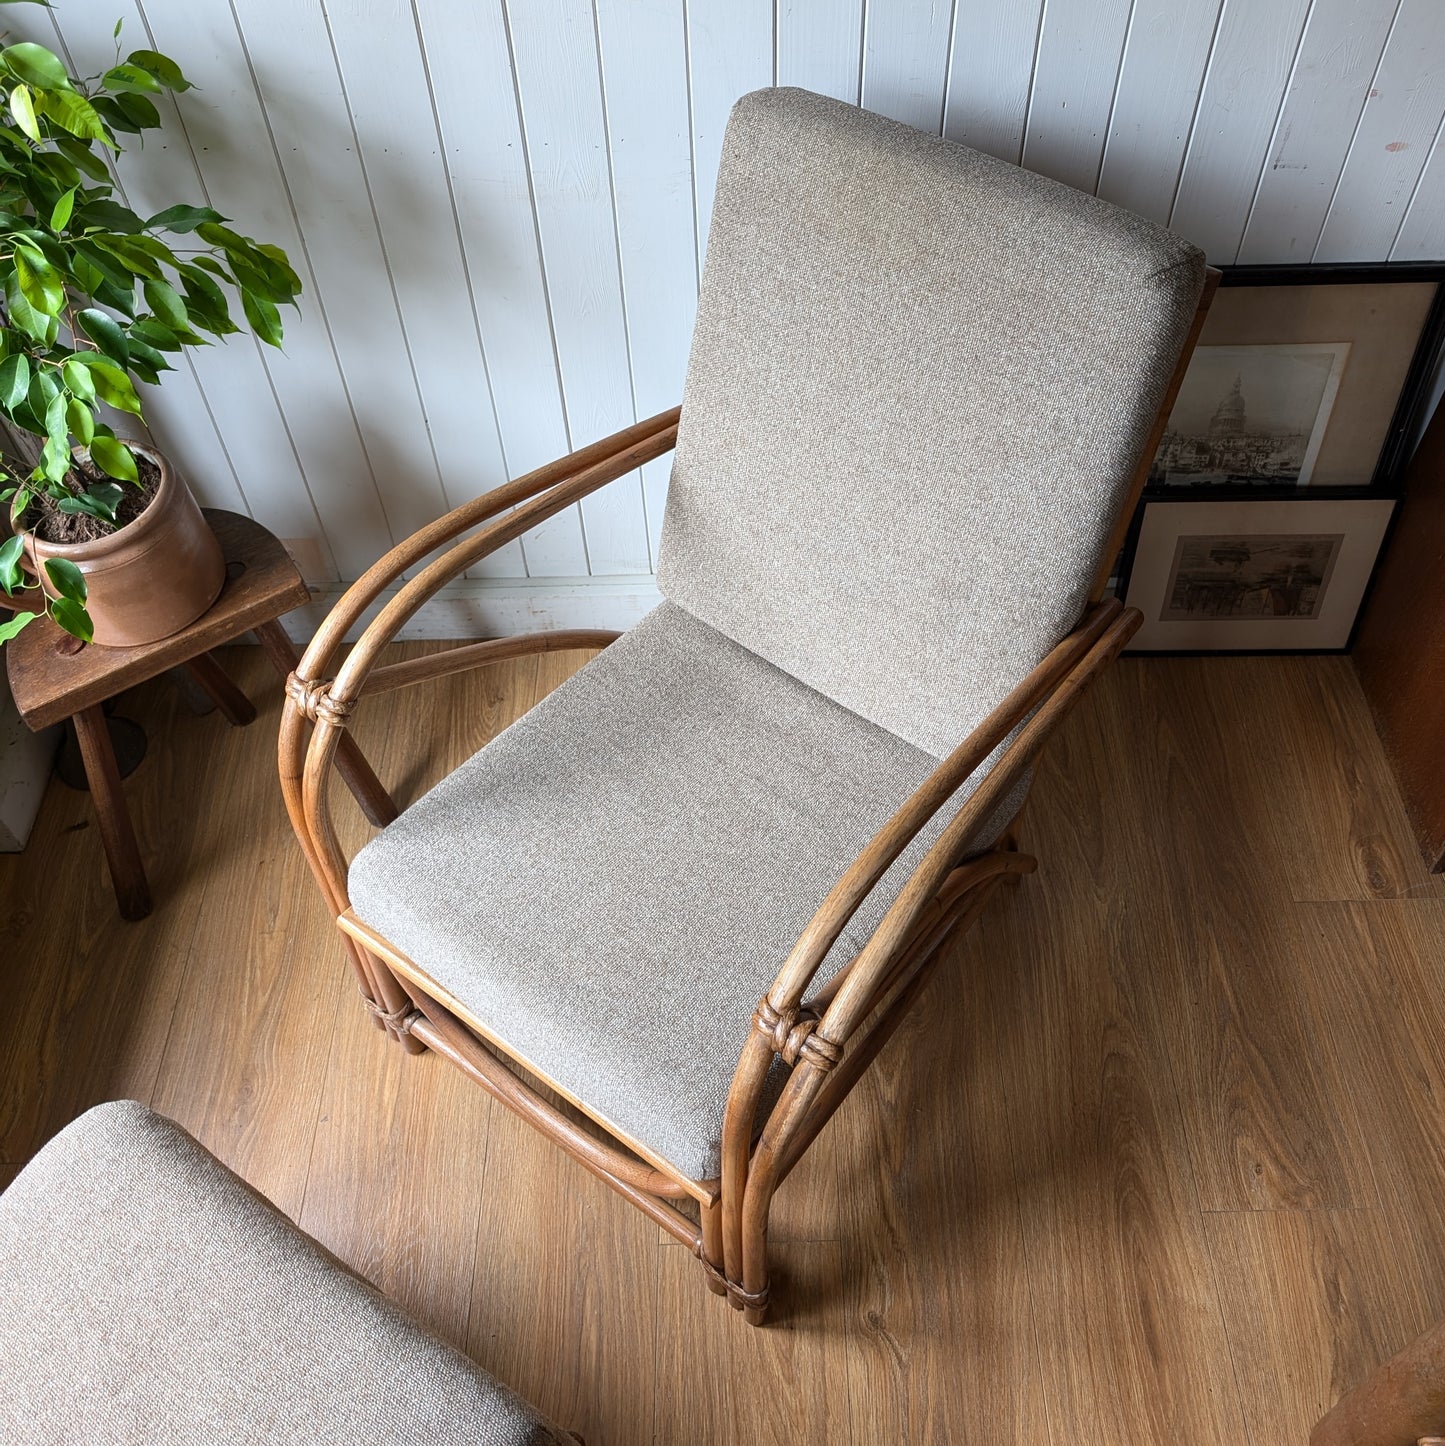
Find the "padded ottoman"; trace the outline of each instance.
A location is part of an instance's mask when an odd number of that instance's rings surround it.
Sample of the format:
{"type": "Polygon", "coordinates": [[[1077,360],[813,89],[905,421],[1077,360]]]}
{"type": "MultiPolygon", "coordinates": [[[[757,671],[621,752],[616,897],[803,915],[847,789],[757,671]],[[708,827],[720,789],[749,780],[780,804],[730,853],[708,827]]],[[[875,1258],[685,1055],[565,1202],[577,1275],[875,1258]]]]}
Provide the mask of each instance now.
{"type": "Polygon", "coordinates": [[[74,1122],[40,1151],[0,1199],[0,1438],[7,1443],[187,1443],[426,1443],[441,1446],[575,1446],[575,1442],[459,1353],[428,1334],[329,1254],[173,1123],[136,1102],[102,1104],[74,1122]]]}

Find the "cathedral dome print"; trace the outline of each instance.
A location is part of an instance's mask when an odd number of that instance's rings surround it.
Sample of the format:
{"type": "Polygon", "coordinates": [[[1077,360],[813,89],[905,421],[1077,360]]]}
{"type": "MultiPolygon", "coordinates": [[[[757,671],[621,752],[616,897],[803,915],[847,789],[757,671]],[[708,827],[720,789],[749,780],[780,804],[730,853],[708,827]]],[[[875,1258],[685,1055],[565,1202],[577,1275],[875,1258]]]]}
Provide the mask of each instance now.
{"type": "Polygon", "coordinates": [[[1207,346],[1198,348],[1171,415],[1150,475],[1152,484],[1170,486],[1209,484],[1306,486],[1329,423],[1330,414],[1351,347],[1343,341],[1334,344],[1207,346]]]}

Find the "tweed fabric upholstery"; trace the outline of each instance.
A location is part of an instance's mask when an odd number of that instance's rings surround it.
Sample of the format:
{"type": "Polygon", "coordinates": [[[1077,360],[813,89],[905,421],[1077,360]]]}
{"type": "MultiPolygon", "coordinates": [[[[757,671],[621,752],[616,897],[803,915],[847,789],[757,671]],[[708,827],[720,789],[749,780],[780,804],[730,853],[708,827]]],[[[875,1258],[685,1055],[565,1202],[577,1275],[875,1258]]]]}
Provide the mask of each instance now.
{"type": "Polygon", "coordinates": [[[436,1446],[558,1446],[571,1441],[461,1355],[431,1337],[343,1267],[171,1122],[130,1101],[94,1108],[48,1143],[0,1199],[0,1436],[9,1446],[105,1443],[192,1446],[208,1443],[426,1443],[436,1446]]]}
{"type": "Polygon", "coordinates": [[[946,754],[1074,624],[1181,349],[1204,282],[1203,253],[1157,226],[1063,185],[831,99],[785,88],[755,92],[737,103],[726,134],[662,541],[659,576],[664,594],[710,625],[845,706],[933,754],[946,754]]]}
{"type": "MultiPolygon", "coordinates": [[[[358,853],[349,871],[353,909],[459,1000],[516,1055],[581,1100],[614,1128],[697,1180],[717,1177],[725,1098],[757,1003],[834,882],[938,761],[825,698],[666,602],[411,807],[358,853]]],[[[823,965],[826,978],[862,946],[942,822],[942,814],[887,873],[823,965]]],[[[990,841],[1023,802],[1017,791],[979,836],[990,841]]]]}

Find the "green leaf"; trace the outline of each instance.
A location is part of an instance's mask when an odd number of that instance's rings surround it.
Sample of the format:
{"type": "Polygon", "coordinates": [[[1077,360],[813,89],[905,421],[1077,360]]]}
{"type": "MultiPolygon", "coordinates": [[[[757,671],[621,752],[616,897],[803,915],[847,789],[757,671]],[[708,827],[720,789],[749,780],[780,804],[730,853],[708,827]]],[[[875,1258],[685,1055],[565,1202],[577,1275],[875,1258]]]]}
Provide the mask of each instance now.
{"type": "MultiPolygon", "coordinates": [[[[5,621],[0,623],[0,645],[14,637],[39,615],[31,611],[19,611],[5,621]]],[[[48,0],[35,0],[35,3],[48,3],[48,0]]]]}
{"type": "Polygon", "coordinates": [[[93,483],[87,490],[87,497],[100,511],[107,521],[115,522],[118,508],[125,494],[124,489],[118,484],[113,482],[93,483]]]}
{"type": "Polygon", "coordinates": [[[279,247],[268,243],[256,246],[255,251],[269,263],[268,271],[278,282],[286,288],[292,297],[300,294],[303,288],[299,277],[291,266],[285,252],[279,247]]]}
{"type": "Polygon", "coordinates": [[[85,308],[78,313],[76,320],[81,331],[99,346],[104,353],[124,366],[129,361],[129,351],[125,334],[119,324],[108,314],[95,308],[85,308]]]}
{"type": "Polygon", "coordinates": [[[57,232],[62,231],[70,219],[73,212],[77,191],[77,187],[73,186],[62,195],[52,210],[49,221],[50,229],[57,232]]]}
{"type": "Polygon", "coordinates": [[[149,72],[170,89],[174,91],[183,91],[191,88],[191,84],[185,78],[176,62],[161,53],[151,50],[143,49],[132,52],[126,59],[129,64],[141,67],[149,72]]]}
{"type": "Polygon", "coordinates": [[[124,235],[133,235],[142,231],[144,224],[141,219],[134,211],[108,198],[101,197],[93,200],[87,199],[77,212],[76,221],[88,228],[97,227],[124,235]]]}
{"type": "Polygon", "coordinates": [[[83,605],[68,598],[62,598],[51,602],[50,611],[56,623],[65,631],[87,643],[93,639],[93,627],[90,617],[83,605]]]}
{"type": "Polygon", "coordinates": [[[127,133],[139,134],[142,128],[132,121],[120,105],[119,98],[97,93],[93,98],[93,108],[112,130],[127,133]]]}
{"type": "Polygon", "coordinates": [[[87,599],[88,589],[84,576],[79,567],[65,558],[50,558],[45,560],[44,567],[54,591],[59,597],[70,599],[82,605],[87,599]]]}
{"type": "Polygon", "coordinates": [[[80,182],[80,176],[78,170],[68,159],[54,151],[46,150],[35,154],[35,160],[64,188],[75,186],[80,182]]]}
{"type": "Polygon", "coordinates": [[[142,380],[152,384],[159,382],[159,372],[174,370],[161,352],[150,346],[143,341],[132,337],[130,343],[131,355],[129,365],[131,371],[142,380]]]}
{"type": "Polygon", "coordinates": [[[11,114],[22,131],[33,141],[40,143],[41,137],[32,94],[28,86],[21,84],[16,86],[10,91],[9,98],[11,114]]]}
{"type": "Polygon", "coordinates": [[[49,316],[56,316],[64,306],[65,294],[62,276],[46,260],[38,249],[24,246],[17,248],[15,255],[16,277],[21,294],[37,310],[49,316]]]}
{"type": "Polygon", "coordinates": [[[124,444],[114,438],[97,434],[90,444],[90,455],[93,461],[108,475],[121,481],[138,482],[139,474],[133,454],[124,444]]]}
{"type": "Polygon", "coordinates": [[[57,56],[43,46],[29,42],[21,42],[0,50],[0,60],[23,82],[38,89],[51,90],[66,90],[70,88],[70,80],[65,66],[57,56]]]}
{"type": "Polygon", "coordinates": [[[110,180],[110,174],[102,160],[89,150],[84,143],[69,136],[56,137],[54,142],[58,151],[65,156],[81,171],[95,180],[105,183],[110,180]]]}
{"type": "Polygon", "coordinates": [[[51,369],[42,367],[32,369],[31,383],[27,395],[28,405],[37,418],[44,418],[52,402],[61,392],[60,386],[51,369]]]}
{"type": "Polygon", "coordinates": [[[147,253],[134,245],[138,237],[100,235],[95,237],[96,245],[118,259],[126,268],[137,276],[148,279],[162,279],[162,271],[147,253]]]}
{"type": "Polygon", "coordinates": [[[145,223],[147,227],[160,227],[178,233],[190,233],[202,225],[223,222],[226,218],[212,208],[183,205],[175,205],[153,215],[145,223]]]}
{"type": "MultiPolygon", "coordinates": [[[[136,341],[158,350],[175,352],[182,350],[183,344],[181,337],[167,326],[150,319],[143,319],[134,323],[129,331],[129,340],[133,358],[136,353],[136,341]]],[[[183,335],[190,337],[191,333],[187,330],[183,335]]]]}
{"type": "Polygon", "coordinates": [[[23,539],[17,535],[10,535],[0,547],[0,588],[8,595],[13,595],[14,589],[23,582],[23,571],[20,564],[20,560],[23,554],[23,539]]]}
{"type": "MultiPolygon", "coordinates": [[[[63,432],[58,438],[54,433],[47,436],[42,452],[38,469],[39,473],[52,488],[58,488],[63,485],[63,481],[72,464],[72,460],[66,437],[63,432]]],[[[62,407],[62,429],[63,427],[63,405],[62,407]]]]}
{"type": "MultiPolygon", "coordinates": [[[[46,91],[36,99],[35,109],[71,134],[83,140],[96,140],[111,149],[116,149],[96,108],[84,97],[73,91],[46,91]]],[[[122,100],[140,99],[137,97],[123,97],[122,100]]]]}
{"type": "Polygon", "coordinates": [[[163,280],[145,280],[143,287],[145,300],[157,317],[174,331],[184,332],[189,330],[189,317],[182,298],[169,283],[163,280]]]}
{"type": "Polygon", "coordinates": [[[113,365],[92,356],[86,359],[96,385],[97,394],[102,401],[117,409],[137,415],[141,415],[141,406],[132,384],[126,373],[113,365]]]}
{"type": "Polygon", "coordinates": [[[120,64],[105,72],[101,78],[101,85],[114,92],[128,93],[137,92],[159,93],[162,88],[160,82],[146,70],[133,64],[120,64]]]}
{"type": "Polygon", "coordinates": [[[26,355],[21,353],[8,356],[0,363],[0,406],[8,411],[21,403],[27,395],[30,381],[30,365],[26,355]]]}
{"type": "Polygon", "coordinates": [[[161,125],[159,113],[153,103],[142,95],[131,93],[122,93],[116,97],[116,103],[122,113],[141,130],[157,128],[161,125]]]}
{"type": "Polygon", "coordinates": [[[277,308],[269,299],[256,295],[248,290],[242,290],[243,311],[248,322],[258,337],[269,344],[279,348],[283,338],[283,329],[277,308]]]}
{"type": "Polygon", "coordinates": [[[94,415],[90,407],[78,397],[71,397],[66,404],[66,423],[69,433],[73,435],[82,446],[88,446],[94,437],[95,427],[94,415]]]}
{"type": "Polygon", "coordinates": [[[33,308],[16,285],[6,287],[6,303],[11,322],[35,342],[44,347],[52,345],[58,332],[58,319],[33,308]]]}
{"type": "Polygon", "coordinates": [[[208,222],[197,227],[197,234],[210,245],[218,247],[228,252],[238,250],[244,253],[251,248],[246,239],[224,225],[214,222],[208,222]]]}
{"type": "Polygon", "coordinates": [[[68,389],[77,397],[85,401],[93,400],[95,396],[95,389],[90,370],[74,356],[64,360],[61,368],[63,381],[68,389]]]}

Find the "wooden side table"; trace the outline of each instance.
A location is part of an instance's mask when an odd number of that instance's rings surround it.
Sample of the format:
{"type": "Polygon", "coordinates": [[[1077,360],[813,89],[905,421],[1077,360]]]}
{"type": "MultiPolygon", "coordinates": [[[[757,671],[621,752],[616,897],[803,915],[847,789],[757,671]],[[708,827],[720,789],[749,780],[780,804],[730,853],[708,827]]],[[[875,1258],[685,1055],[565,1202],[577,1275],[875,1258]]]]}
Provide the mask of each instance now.
{"type": "MultiPolygon", "coordinates": [[[[81,644],[46,617],[38,619],[5,646],[11,691],[19,714],[29,727],[37,731],[70,717],[75,727],[120,914],[130,921],[150,913],[152,901],[101,706],[108,698],[174,667],[183,665],[231,724],[241,726],[255,720],[256,709],[209,652],[252,629],[283,679],[295,668],[300,655],[276,619],[309,600],[308,588],[280,540],[253,520],[231,512],[209,509],[204,514],[219,539],[227,565],[227,580],[216,603],[182,633],[132,649],[81,644]]],[[[369,821],[381,827],[396,817],[397,810],[349,733],[339,743],[338,768],[369,821]]]]}

